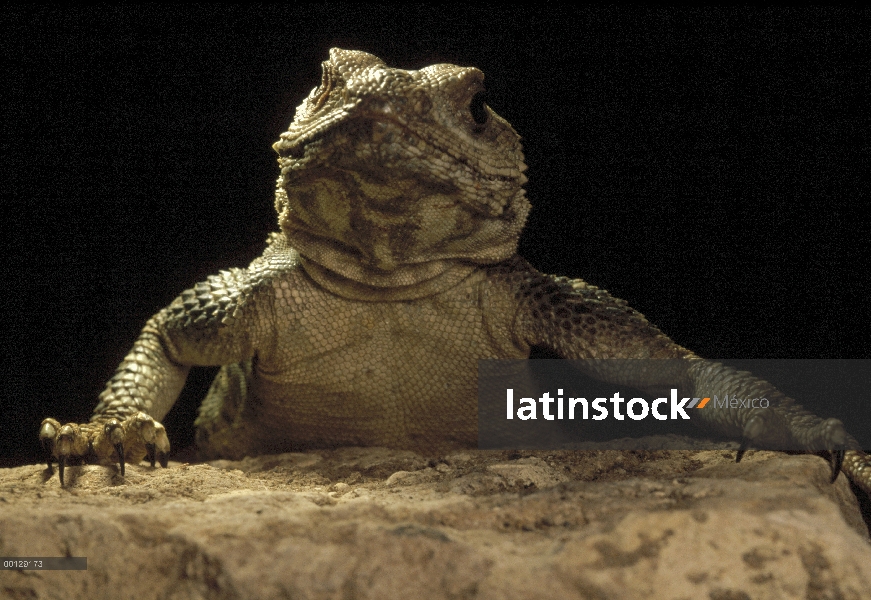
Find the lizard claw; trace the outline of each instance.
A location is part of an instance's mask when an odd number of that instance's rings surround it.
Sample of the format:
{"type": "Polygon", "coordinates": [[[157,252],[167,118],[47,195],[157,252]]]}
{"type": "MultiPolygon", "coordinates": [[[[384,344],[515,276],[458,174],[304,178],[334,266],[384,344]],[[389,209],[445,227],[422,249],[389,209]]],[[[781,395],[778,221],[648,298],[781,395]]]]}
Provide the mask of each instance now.
{"type": "Polygon", "coordinates": [[[747,437],[742,437],[739,448],[736,453],[735,463],[739,463],[740,462],[749,446],[750,441],[747,437]]]}
{"type": "Polygon", "coordinates": [[[154,468],[155,464],[155,455],[156,449],[154,443],[146,443],[146,457],[149,462],[151,467],[154,468]]]}
{"type": "Polygon", "coordinates": [[[119,443],[114,445],[114,447],[119,457],[120,473],[122,477],[125,475],[125,470],[124,449],[123,444],[119,443]]]}
{"type": "Polygon", "coordinates": [[[167,434],[163,425],[144,413],[141,412],[136,415],[136,424],[140,435],[145,444],[148,459],[153,468],[155,465],[155,458],[163,468],[167,467],[168,461],[167,457],[170,446],[167,434]]]}
{"type": "Polygon", "coordinates": [[[156,460],[163,468],[167,468],[168,462],[167,454],[164,452],[158,452],[154,443],[146,443],[147,454],[146,457],[149,461],[152,468],[154,468],[156,460]]]}
{"type": "Polygon", "coordinates": [[[145,444],[145,447],[148,451],[147,456],[152,468],[154,467],[155,458],[159,465],[165,469],[169,462],[169,458],[166,452],[158,450],[156,444],[145,444]]]}
{"type": "Polygon", "coordinates": [[[125,476],[127,463],[137,464],[147,454],[152,466],[158,461],[165,468],[170,445],[164,426],[142,411],[125,417],[116,417],[96,420],[86,424],[69,423],[62,426],[57,420],[49,418],[44,420],[41,425],[39,435],[40,440],[48,455],[47,462],[50,470],[53,457],[58,461],[61,486],[65,485],[65,471],[72,458],[92,455],[102,462],[117,460],[121,476],[125,476]]]}
{"type": "Polygon", "coordinates": [[[71,455],[84,455],[88,448],[88,444],[82,435],[79,426],[75,424],[68,424],[58,428],[54,443],[54,452],[57,457],[59,466],[59,475],[61,486],[64,487],[64,475],[65,467],[71,455]]]}
{"type": "Polygon", "coordinates": [[[105,434],[108,439],[117,453],[122,477],[125,475],[125,461],[123,441],[126,433],[125,429],[118,419],[112,418],[105,424],[104,429],[105,434]]]}
{"type": "Polygon", "coordinates": [[[64,474],[67,458],[64,454],[58,457],[59,473],[59,479],[62,488],[65,484],[64,479],[64,474]]]}
{"type": "Polygon", "coordinates": [[[736,463],[740,462],[746,451],[754,441],[764,434],[765,426],[765,422],[759,414],[755,414],[749,419],[745,425],[739,448],[736,454],[736,463]]]}
{"type": "Polygon", "coordinates": [[[47,467],[51,471],[55,443],[55,439],[60,428],[60,423],[54,419],[50,418],[45,418],[41,424],[39,436],[40,442],[46,454],[47,467]]]}
{"type": "Polygon", "coordinates": [[[831,483],[834,483],[841,471],[845,456],[846,448],[847,434],[841,421],[837,419],[831,418],[823,421],[822,425],[821,436],[830,456],[831,474],[831,483]]]}

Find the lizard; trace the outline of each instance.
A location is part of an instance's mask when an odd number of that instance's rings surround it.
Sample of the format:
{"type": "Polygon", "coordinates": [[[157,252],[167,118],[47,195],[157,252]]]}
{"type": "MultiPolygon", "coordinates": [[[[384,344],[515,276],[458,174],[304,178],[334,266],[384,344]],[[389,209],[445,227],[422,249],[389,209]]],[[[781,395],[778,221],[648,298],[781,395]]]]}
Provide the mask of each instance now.
{"type": "MultiPolygon", "coordinates": [[[[105,388],[88,424],[43,420],[38,434],[64,485],[64,468],[72,458],[89,455],[121,466],[147,458],[166,467],[169,441],[161,421],[174,403],[192,366],[221,366],[196,418],[196,441],[200,458],[233,458],[307,448],[364,445],[430,450],[477,445],[477,360],[529,358],[531,347],[542,346],[567,359],[645,358],[678,360],[681,367],[673,377],[696,391],[715,382],[726,397],[766,396],[773,404],[767,409],[716,408],[698,412],[703,427],[741,440],[736,461],[749,449],[788,444],[829,457],[833,482],[841,471],[871,495],[871,459],[837,419],[824,419],[810,413],[763,380],[700,357],[674,342],[625,302],[584,281],[540,273],[517,254],[518,241],[531,207],[524,188],[526,166],[519,134],[483,101],[484,75],[477,68],[438,64],[415,70],[392,69],[371,53],[333,48],[322,66],[322,80],[296,110],[293,122],[274,145],[280,170],[274,197],[280,231],[270,235],[265,251],[246,268],[224,270],[187,290],[150,319],[105,388]]],[[[663,384],[625,367],[597,374],[614,383],[663,384]]]]}

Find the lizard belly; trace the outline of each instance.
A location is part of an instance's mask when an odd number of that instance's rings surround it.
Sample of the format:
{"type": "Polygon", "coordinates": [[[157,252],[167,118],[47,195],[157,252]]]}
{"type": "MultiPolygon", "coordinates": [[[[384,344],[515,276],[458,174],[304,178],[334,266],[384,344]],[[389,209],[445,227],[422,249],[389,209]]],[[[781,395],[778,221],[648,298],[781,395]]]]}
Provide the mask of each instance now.
{"type": "Polygon", "coordinates": [[[400,361],[388,352],[381,352],[375,343],[352,345],[314,360],[303,360],[277,375],[258,369],[253,373],[251,393],[260,401],[259,412],[273,425],[280,423],[284,434],[295,443],[321,445],[343,444],[412,447],[453,440],[463,445],[475,444],[477,439],[476,360],[467,354],[461,365],[454,361],[448,363],[436,351],[420,346],[407,345],[400,350],[405,359],[400,361]]]}
{"type": "Polygon", "coordinates": [[[258,359],[252,374],[251,392],[258,400],[258,412],[295,444],[314,445],[352,444],[403,447],[467,446],[477,444],[477,362],[479,358],[525,356],[523,349],[516,347],[498,325],[488,321],[481,306],[481,296],[473,280],[449,293],[414,301],[374,303],[346,302],[332,295],[312,298],[302,306],[288,306],[287,310],[295,316],[297,326],[280,332],[274,350],[258,359]]]}

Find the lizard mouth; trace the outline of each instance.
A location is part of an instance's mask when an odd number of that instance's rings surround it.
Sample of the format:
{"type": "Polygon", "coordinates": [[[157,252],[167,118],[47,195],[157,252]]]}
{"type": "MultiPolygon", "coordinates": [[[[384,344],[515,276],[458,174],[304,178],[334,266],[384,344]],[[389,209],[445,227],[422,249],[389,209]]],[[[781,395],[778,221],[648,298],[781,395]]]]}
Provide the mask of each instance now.
{"type": "Polygon", "coordinates": [[[278,153],[284,185],[289,189],[305,179],[305,172],[325,165],[345,171],[371,174],[393,173],[399,178],[407,177],[430,182],[434,185],[466,189],[458,198],[475,211],[490,216],[501,215],[528,179],[522,172],[527,168],[522,159],[502,167],[492,167],[479,158],[476,149],[466,144],[459,138],[443,141],[382,112],[368,111],[347,118],[327,129],[315,129],[301,133],[292,139],[284,136],[272,146],[278,153]]]}

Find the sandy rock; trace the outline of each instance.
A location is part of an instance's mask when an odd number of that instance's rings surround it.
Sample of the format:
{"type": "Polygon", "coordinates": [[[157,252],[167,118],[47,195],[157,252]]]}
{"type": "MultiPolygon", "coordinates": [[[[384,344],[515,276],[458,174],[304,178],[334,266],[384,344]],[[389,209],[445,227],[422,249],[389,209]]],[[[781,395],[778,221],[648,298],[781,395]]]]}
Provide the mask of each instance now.
{"type": "Polygon", "coordinates": [[[712,599],[823,598],[864,599],[871,589],[871,543],[855,497],[843,476],[830,486],[827,465],[820,457],[751,452],[737,465],[732,451],[623,451],[607,450],[532,452],[467,451],[445,456],[428,456],[379,448],[349,448],[190,465],[171,462],[168,470],[130,465],[123,480],[113,466],[70,467],[66,489],[40,465],[0,470],[0,556],[87,556],[88,571],[0,571],[0,598],[216,598],[708,598],[712,599]]]}

